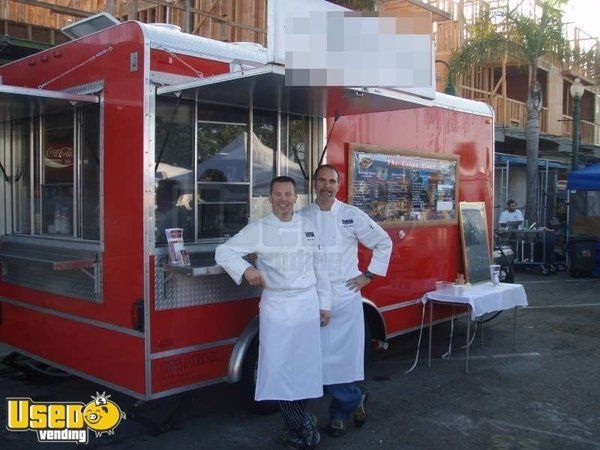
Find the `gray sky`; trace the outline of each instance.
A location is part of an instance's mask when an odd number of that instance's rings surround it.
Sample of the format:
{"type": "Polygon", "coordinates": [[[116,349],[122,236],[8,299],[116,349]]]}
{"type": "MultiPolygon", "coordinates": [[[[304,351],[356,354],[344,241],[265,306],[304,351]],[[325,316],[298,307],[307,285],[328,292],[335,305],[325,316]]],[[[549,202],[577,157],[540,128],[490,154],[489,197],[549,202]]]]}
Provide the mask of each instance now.
{"type": "Polygon", "coordinates": [[[593,37],[600,38],[600,0],[569,0],[565,12],[565,20],[575,22],[577,26],[593,37]]]}

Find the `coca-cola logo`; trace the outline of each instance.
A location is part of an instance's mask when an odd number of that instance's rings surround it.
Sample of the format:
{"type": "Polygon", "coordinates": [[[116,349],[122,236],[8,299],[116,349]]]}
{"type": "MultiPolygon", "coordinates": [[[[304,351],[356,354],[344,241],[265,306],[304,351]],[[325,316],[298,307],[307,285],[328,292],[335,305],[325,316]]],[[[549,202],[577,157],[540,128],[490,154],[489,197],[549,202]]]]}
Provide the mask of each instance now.
{"type": "Polygon", "coordinates": [[[50,167],[57,168],[63,168],[71,166],[73,163],[73,147],[68,145],[62,145],[50,145],[45,149],[44,155],[45,165],[50,167]]]}

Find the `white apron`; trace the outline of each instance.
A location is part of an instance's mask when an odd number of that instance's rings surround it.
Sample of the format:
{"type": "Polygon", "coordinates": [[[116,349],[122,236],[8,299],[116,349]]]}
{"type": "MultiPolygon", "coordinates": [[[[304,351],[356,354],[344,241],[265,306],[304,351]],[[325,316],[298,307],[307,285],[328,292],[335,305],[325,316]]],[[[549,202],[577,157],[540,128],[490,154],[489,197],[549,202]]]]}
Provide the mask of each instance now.
{"type": "Polygon", "coordinates": [[[354,382],[364,379],[364,322],[361,292],[355,292],[347,288],[344,281],[332,284],[332,305],[330,322],[328,326],[321,329],[321,339],[323,366],[323,379],[324,385],[354,382]]]}
{"type": "Polygon", "coordinates": [[[239,233],[216,249],[215,258],[217,263],[224,267],[237,284],[241,283],[244,272],[250,265],[240,257],[252,252],[257,254],[257,267],[261,272],[266,283],[259,306],[259,354],[255,400],[297,400],[322,396],[323,379],[320,346],[320,321],[319,308],[330,310],[330,283],[323,262],[324,258],[314,226],[308,219],[295,215],[290,222],[281,222],[273,214],[248,225],[239,233]]]}
{"type": "Polygon", "coordinates": [[[330,211],[322,211],[314,203],[302,210],[301,214],[309,218],[314,224],[319,234],[325,257],[332,288],[332,297],[331,318],[328,326],[321,329],[321,337],[324,385],[354,382],[364,380],[364,332],[365,328],[361,293],[352,291],[345,286],[347,281],[361,273],[358,267],[358,242],[373,250],[373,254],[369,266],[371,272],[381,275],[386,274],[392,247],[391,240],[384,230],[359,209],[336,200],[330,211]]]}
{"type": "Polygon", "coordinates": [[[316,288],[312,288],[302,291],[296,291],[295,293],[264,290],[260,302],[259,356],[255,400],[296,400],[321,397],[323,393],[322,388],[322,366],[320,349],[320,330],[319,303],[316,288]]]}

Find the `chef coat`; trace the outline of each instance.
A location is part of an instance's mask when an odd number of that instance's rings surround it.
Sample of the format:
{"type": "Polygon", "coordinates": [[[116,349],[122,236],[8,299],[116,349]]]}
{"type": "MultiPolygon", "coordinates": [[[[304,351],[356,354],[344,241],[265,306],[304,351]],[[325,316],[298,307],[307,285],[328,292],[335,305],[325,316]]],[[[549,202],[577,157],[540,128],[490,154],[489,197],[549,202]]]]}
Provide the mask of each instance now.
{"type": "Polygon", "coordinates": [[[322,211],[315,202],[299,212],[311,220],[319,234],[332,287],[332,305],[329,325],[321,330],[321,342],[323,355],[324,381],[325,385],[351,382],[364,379],[364,321],[361,292],[355,292],[346,286],[347,281],[361,274],[358,268],[358,242],[374,251],[367,270],[375,274],[385,276],[388,266],[392,248],[392,243],[388,234],[364,212],[353,206],[335,200],[330,211],[322,211]]]}
{"type": "Polygon", "coordinates": [[[295,214],[289,222],[280,221],[273,213],[264,218],[249,224],[236,235],[216,249],[215,258],[239,286],[245,271],[251,265],[241,257],[250,253],[257,254],[256,266],[266,281],[259,306],[259,352],[255,400],[297,400],[322,396],[322,363],[320,351],[320,318],[319,309],[329,310],[331,306],[330,283],[324,265],[324,258],[314,225],[307,219],[295,214]]]}

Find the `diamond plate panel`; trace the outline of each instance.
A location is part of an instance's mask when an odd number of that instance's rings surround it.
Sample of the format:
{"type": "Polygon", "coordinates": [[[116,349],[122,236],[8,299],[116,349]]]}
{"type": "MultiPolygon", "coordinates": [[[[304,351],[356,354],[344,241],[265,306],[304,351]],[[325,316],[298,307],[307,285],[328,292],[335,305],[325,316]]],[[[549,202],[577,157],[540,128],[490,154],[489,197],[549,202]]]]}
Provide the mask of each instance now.
{"type": "Polygon", "coordinates": [[[101,263],[96,264],[95,268],[89,269],[89,275],[80,270],[73,270],[55,271],[34,263],[23,264],[3,263],[3,281],[9,283],[47,292],[59,295],[66,296],[98,303],[102,303],[102,282],[101,263]]]}
{"type": "Polygon", "coordinates": [[[174,309],[192,306],[214,304],[256,297],[260,297],[260,288],[250,286],[244,281],[241,286],[237,286],[230,277],[226,274],[193,277],[188,275],[176,273],[164,270],[162,264],[168,260],[168,255],[156,255],[155,260],[155,310],[162,310],[174,309]]]}

